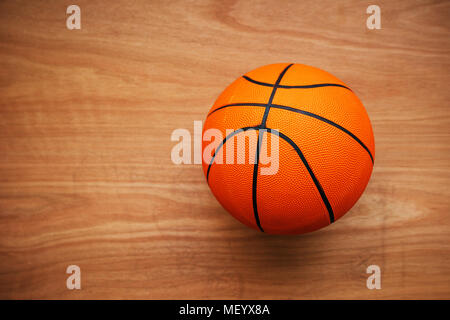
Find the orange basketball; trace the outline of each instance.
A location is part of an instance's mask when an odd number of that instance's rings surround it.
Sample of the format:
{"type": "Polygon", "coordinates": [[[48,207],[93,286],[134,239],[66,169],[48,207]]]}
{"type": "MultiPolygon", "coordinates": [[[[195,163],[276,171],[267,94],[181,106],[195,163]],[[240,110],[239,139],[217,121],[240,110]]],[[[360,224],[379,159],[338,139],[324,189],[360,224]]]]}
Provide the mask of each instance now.
{"type": "Polygon", "coordinates": [[[271,234],[298,234],[313,231],[333,223],[351,209],[362,194],[370,178],[373,166],[375,148],[372,128],[364,106],[350,88],[334,76],[317,68],[300,64],[281,63],[264,66],[250,72],[236,80],[223,91],[214,104],[205,120],[203,147],[204,154],[203,169],[209,185],[216,198],[230,214],[249,227],[271,234]],[[219,141],[207,141],[209,129],[214,129],[222,135],[219,141]],[[278,155],[277,164],[274,156],[271,163],[261,160],[276,151],[278,155]],[[278,141],[277,148],[270,147],[278,141]]]}

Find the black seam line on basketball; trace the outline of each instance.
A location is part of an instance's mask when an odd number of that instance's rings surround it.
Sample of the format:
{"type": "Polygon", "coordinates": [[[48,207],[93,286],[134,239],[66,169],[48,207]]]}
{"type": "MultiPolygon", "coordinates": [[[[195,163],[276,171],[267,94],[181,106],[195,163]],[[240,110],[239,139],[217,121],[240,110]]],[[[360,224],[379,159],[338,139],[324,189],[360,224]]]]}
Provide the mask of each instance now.
{"type": "MultiPolygon", "coordinates": [[[[371,160],[372,164],[374,164],[374,160],[373,156],[368,148],[358,137],[348,130],[336,123],[326,118],[320,116],[316,114],[306,111],[287,106],[275,104],[271,104],[273,108],[282,109],[288,111],[294,112],[315,118],[328,124],[333,126],[347,134],[352,138],[365,149],[369,156],[371,160]]],[[[225,105],[212,111],[208,116],[217,111],[224,108],[236,106],[248,106],[267,107],[267,104],[257,103],[237,103],[233,104],[225,105]]]]}
{"type": "Polygon", "coordinates": [[[315,185],[327,209],[331,223],[335,222],[334,214],[333,210],[329,201],[321,185],[300,149],[294,141],[289,138],[289,137],[278,131],[273,129],[267,128],[268,133],[274,133],[290,144],[295,150],[299,156],[301,160],[305,166],[315,185]]]}
{"type": "Polygon", "coordinates": [[[208,117],[212,114],[217,111],[228,107],[239,106],[254,106],[267,107],[267,104],[265,103],[232,103],[234,104],[230,104],[224,105],[210,112],[207,116],[208,117]]]}
{"type": "Polygon", "coordinates": [[[258,130],[259,128],[259,126],[255,126],[253,127],[244,127],[236,130],[231,133],[225,137],[216,149],[208,166],[207,173],[206,178],[207,176],[207,181],[209,184],[209,176],[211,167],[214,162],[215,158],[217,154],[224,145],[228,139],[241,132],[245,132],[247,130],[258,130]]]}
{"type": "MultiPolygon", "coordinates": [[[[306,89],[324,87],[339,87],[344,88],[350,91],[352,91],[351,89],[346,86],[340,84],[330,83],[320,83],[322,84],[301,85],[278,85],[278,88],[289,89],[306,89]]],[[[253,79],[245,75],[241,76],[248,81],[258,85],[270,87],[274,87],[274,84],[262,82],[253,79]]]]}
{"type": "Polygon", "coordinates": [[[351,132],[345,128],[334,122],[326,118],[325,118],[313,113],[299,109],[281,105],[272,105],[272,107],[285,110],[294,112],[309,116],[319,120],[333,126],[342,131],[348,135],[352,138],[365,149],[368,154],[369,154],[372,164],[374,164],[374,160],[373,156],[367,146],[355,135],[351,132]]]}
{"type": "Polygon", "coordinates": [[[260,129],[258,133],[258,141],[256,153],[255,157],[255,161],[253,173],[252,194],[252,196],[253,210],[256,223],[261,232],[265,232],[264,231],[260,223],[260,221],[257,206],[257,187],[258,169],[260,153],[260,151],[262,140],[262,134],[263,136],[265,130],[264,129],[260,129]]]}
{"type": "Polygon", "coordinates": [[[271,105],[273,100],[279,84],[289,68],[294,64],[288,64],[290,65],[286,66],[280,74],[276,82],[273,87],[273,89],[265,110],[261,124],[261,127],[264,128],[266,124],[267,119],[270,109],[271,105]]]}
{"type": "MultiPolygon", "coordinates": [[[[256,151],[254,168],[253,175],[252,193],[253,207],[254,214],[256,222],[260,230],[264,232],[263,228],[262,228],[260,223],[259,218],[257,207],[257,186],[258,168],[260,152],[260,147],[261,139],[263,135],[263,131],[259,129],[258,140],[257,151],[256,151]]],[[[288,70],[293,64],[289,64],[289,65],[285,67],[279,75],[277,80],[273,87],[273,88],[263,115],[262,121],[260,125],[261,129],[265,128],[267,119],[270,109],[272,103],[279,84],[281,80],[288,70]]]]}

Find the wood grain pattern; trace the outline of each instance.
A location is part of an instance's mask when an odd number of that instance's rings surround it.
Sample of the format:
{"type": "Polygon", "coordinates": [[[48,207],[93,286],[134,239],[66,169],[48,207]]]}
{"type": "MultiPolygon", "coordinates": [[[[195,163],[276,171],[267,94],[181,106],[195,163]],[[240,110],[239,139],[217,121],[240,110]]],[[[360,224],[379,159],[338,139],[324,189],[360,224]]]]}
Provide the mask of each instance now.
{"type": "Polygon", "coordinates": [[[86,1],[75,1],[82,9],[82,30],[69,31],[65,27],[66,8],[73,1],[0,1],[0,298],[135,298],[144,299],[257,298],[293,299],[306,298],[450,298],[450,148],[449,71],[450,38],[449,1],[377,1],[382,13],[382,30],[369,31],[366,27],[368,1],[86,1]],[[199,165],[175,165],[170,161],[171,132],[178,127],[192,130],[193,120],[203,120],[215,98],[233,79],[258,66],[278,62],[296,62],[316,66],[335,74],[354,90],[366,106],[374,128],[376,144],[375,168],[367,190],[352,211],[332,226],[303,236],[268,236],[246,228],[225,212],[210,193],[199,165]],[[372,263],[382,268],[382,290],[367,290],[365,268],[372,263]],[[67,265],[78,264],[82,271],[82,290],[66,290],[67,265]]]}

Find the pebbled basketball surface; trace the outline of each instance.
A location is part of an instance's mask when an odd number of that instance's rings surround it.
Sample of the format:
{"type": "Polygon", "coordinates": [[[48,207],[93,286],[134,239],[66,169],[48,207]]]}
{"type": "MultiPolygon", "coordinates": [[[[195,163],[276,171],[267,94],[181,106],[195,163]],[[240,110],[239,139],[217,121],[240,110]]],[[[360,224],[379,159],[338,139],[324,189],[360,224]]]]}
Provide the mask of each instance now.
{"type": "MultiPolygon", "coordinates": [[[[218,98],[208,114],[203,131],[213,128],[220,130],[225,138],[222,144],[211,153],[213,157],[210,162],[203,161],[203,169],[212,192],[221,204],[236,218],[247,226],[269,233],[295,234],[313,231],[334,222],[345,214],[357,201],[366,187],[372,171],[375,150],[372,128],[364,106],[350,88],[334,76],[317,68],[300,64],[282,63],[264,66],[249,72],[229,85],[218,98]],[[225,145],[229,139],[254,131],[258,136],[258,142],[252,141],[264,148],[269,135],[275,135],[280,138],[278,171],[273,175],[260,175],[261,166],[258,162],[260,152],[265,154],[266,150],[257,149],[256,153],[246,149],[247,159],[254,158],[253,164],[216,164],[214,157],[225,158],[226,149],[225,145]],[[229,129],[236,131],[227,135],[229,129]]],[[[203,147],[207,146],[211,142],[203,141],[203,147]]]]}

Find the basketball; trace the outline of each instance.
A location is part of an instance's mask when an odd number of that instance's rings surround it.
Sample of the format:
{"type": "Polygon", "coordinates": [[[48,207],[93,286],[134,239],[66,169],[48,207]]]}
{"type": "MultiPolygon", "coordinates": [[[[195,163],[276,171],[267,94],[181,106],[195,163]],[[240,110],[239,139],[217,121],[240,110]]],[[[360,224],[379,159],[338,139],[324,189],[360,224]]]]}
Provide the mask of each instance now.
{"type": "Polygon", "coordinates": [[[327,72],[314,67],[300,64],[281,63],[264,66],[254,70],[237,79],[222,92],[207,115],[203,129],[203,170],[212,193],[226,210],[238,220],[249,227],[270,234],[299,234],[313,231],[333,223],[349,211],[361,196],[369,181],[374,163],[375,149],[373,131],[365,108],[354,92],[339,79],[327,72]]]}

